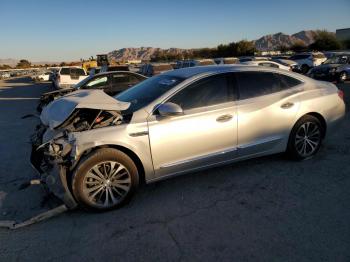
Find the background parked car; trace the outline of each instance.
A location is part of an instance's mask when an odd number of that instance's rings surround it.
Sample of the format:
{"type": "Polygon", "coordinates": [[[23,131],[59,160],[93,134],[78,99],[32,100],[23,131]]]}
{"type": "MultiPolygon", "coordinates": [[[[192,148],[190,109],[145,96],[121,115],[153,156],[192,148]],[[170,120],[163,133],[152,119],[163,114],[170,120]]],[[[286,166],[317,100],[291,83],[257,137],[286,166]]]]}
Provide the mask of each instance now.
{"type": "Polygon", "coordinates": [[[214,62],[219,65],[226,64],[235,64],[239,63],[239,59],[235,57],[227,57],[223,58],[216,58],[215,57],[214,62]]]}
{"type": "Polygon", "coordinates": [[[173,70],[173,68],[170,64],[164,63],[151,64],[153,63],[149,64],[144,64],[140,69],[140,73],[145,76],[149,77],[157,75],[170,70],[173,70]]]}
{"type": "Polygon", "coordinates": [[[79,67],[62,67],[57,73],[54,80],[54,86],[58,89],[70,88],[88,76],[84,69],[79,67]]]}
{"type": "Polygon", "coordinates": [[[176,69],[192,67],[198,66],[215,65],[217,65],[216,64],[213,59],[201,59],[199,60],[183,60],[177,61],[176,65],[176,69]]]}
{"type": "Polygon", "coordinates": [[[240,63],[251,61],[265,61],[270,59],[267,57],[262,57],[250,56],[246,56],[244,57],[240,57],[239,60],[240,63]]]}
{"type": "Polygon", "coordinates": [[[40,81],[49,81],[50,79],[50,75],[53,73],[51,72],[46,72],[39,74],[37,77],[37,79],[40,81]]]}
{"type": "Polygon", "coordinates": [[[294,71],[296,66],[299,65],[294,61],[289,59],[283,58],[272,58],[272,61],[283,65],[289,67],[291,71],[294,71]]]}
{"type": "Polygon", "coordinates": [[[341,55],[337,55],[332,57],[328,59],[320,65],[311,69],[308,75],[313,78],[321,80],[344,82],[350,78],[350,54],[345,54],[341,55]]]}
{"type": "Polygon", "coordinates": [[[303,74],[305,74],[312,68],[319,65],[323,62],[327,60],[326,56],[323,53],[319,52],[310,52],[308,53],[303,53],[294,55],[289,58],[289,59],[295,61],[298,65],[293,69],[297,72],[301,72],[303,74]]]}
{"type": "Polygon", "coordinates": [[[283,65],[279,63],[273,61],[269,61],[268,60],[264,61],[252,61],[242,62],[241,64],[251,65],[260,66],[268,67],[277,68],[285,70],[291,71],[291,68],[288,66],[283,65]]]}
{"type": "Polygon", "coordinates": [[[124,71],[118,71],[116,72],[109,72],[101,73],[96,75],[90,76],[86,78],[71,88],[57,90],[43,94],[40,99],[37,108],[38,111],[41,112],[43,108],[52,101],[62,96],[75,91],[82,89],[101,89],[107,94],[112,96],[117,94],[133,86],[148,78],[140,74],[124,71]]]}

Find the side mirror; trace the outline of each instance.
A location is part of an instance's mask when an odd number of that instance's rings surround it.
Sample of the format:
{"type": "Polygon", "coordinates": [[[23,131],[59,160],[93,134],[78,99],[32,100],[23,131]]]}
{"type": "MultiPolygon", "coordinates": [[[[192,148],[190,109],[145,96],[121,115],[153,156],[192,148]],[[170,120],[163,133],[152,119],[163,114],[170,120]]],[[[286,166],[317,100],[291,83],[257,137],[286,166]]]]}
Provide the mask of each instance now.
{"type": "Polygon", "coordinates": [[[183,109],[178,105],[174,103],[168,102],[167,103],[161,104],[158,108],[159,115],[162,116],[166,117],[169,116],[183,115],[183,109]]]}

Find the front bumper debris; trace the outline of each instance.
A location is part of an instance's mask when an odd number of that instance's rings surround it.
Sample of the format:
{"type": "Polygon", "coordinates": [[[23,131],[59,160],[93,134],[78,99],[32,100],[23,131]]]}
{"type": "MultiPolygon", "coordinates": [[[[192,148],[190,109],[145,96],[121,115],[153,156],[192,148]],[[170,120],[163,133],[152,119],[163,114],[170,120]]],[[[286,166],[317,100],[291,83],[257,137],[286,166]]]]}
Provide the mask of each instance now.
{"type": "Polygon", "coordinates": [[[30,159],[31,164],[34,169],[38,172],[39,178],[42,184],[46,185],[51,192],[57,197],[62,200],[69,209],[74,209],[77,205],[75,200],[70,191],[67,179],[67,170],[66,161],[61,158],[57,156],[53,156],[49,153],[50,141],[42,145],[42,138],[46,130],[46,129],[43,125],[37,126],[37,131],[31,138],[32,147],[30,159]]]}

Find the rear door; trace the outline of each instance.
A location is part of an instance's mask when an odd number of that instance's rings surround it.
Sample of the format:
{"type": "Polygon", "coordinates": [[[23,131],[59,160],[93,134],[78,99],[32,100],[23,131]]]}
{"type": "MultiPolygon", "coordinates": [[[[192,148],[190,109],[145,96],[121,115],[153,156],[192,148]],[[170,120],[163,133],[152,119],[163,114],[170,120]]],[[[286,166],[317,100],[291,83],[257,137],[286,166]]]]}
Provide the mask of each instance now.
{"type": "Polygon", "coordinates": [[[249,71],[245,72],[239,72],[235,73],[236,78],[239,89],[239,99],[237,103],[238,125],[238,155],[243,156],[254,155],[269,151],[278,151],[286,146],[290,130],[294,124],[296,115],[300,104],[296,94],[302,90],[302,82],[289,76],[282,74],[264,71],[249,71]]]}

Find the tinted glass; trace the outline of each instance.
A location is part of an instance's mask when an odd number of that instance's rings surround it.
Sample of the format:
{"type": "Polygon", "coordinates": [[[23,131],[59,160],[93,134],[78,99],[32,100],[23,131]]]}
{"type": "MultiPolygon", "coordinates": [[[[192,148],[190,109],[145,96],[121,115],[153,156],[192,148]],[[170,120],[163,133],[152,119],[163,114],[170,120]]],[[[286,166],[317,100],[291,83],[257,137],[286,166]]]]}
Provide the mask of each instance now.
{"type": "Polygon", "coordinates": [[[83,69],[77,68],[70,68],[70,71],[72,75],[76,75],[83,76],[85,75],[85,71],[83,69]]]}
{"type": "Polygon", "coordinates": [[[225,75],[214,76],[201,80],[189,86],[182,90],[170,99],[169,102],[177,104],[181,106],[183,110],[186,110],[214,105],[215,105],[231,101],[233,100],[231,91],[229,87],[229,79],[228,74],[223,74],[225,75]]]}
{"type": "Polygon", "coordinates": [[[240,99],[246,99],[266,95],[277,92],[282,91],[286,89],[301,83],[299,80],[286,76],[274,73],[268,72],[240,72],[236,73],[236,77],[239,87],[240,99]]]}
{"type": "Polygon", "coordinates": [[[292,77],[280,74],[276,74],[280,79],[282,87],[283,85],[286,88],[291,88],[298,85],[302,83],[301,81],[292,77]]]}
{"type": "Polygon", "coordinates": [[[271,67],[278,68],[278,65],[271,63],[266,62],[264,63],[259,63],[259,66],[271,67]]]}
{"type": "Polygon", "coordinates": [[[127,74],[113,74],[112,78],[112,82],[116,84],[124,83],[128,83],[129,81],[129,75],[127,74]]]}
{"type": "Polygon", "coordinates": [[[70,75],[70,68],[63,68],[60,70],[60,74],[63,75],[70,75]]]}
{"type": "Polygon", "coordinates": [[[153,77],[141,82],[129,89],[121,93],[115,97],[117,100],[131,103],[131,105],[127,111],[129,112],[133,112],[147,105],[165,93],[184,80],[183,78],[165,75],[159,75],[154,77],[153,77]]]}

